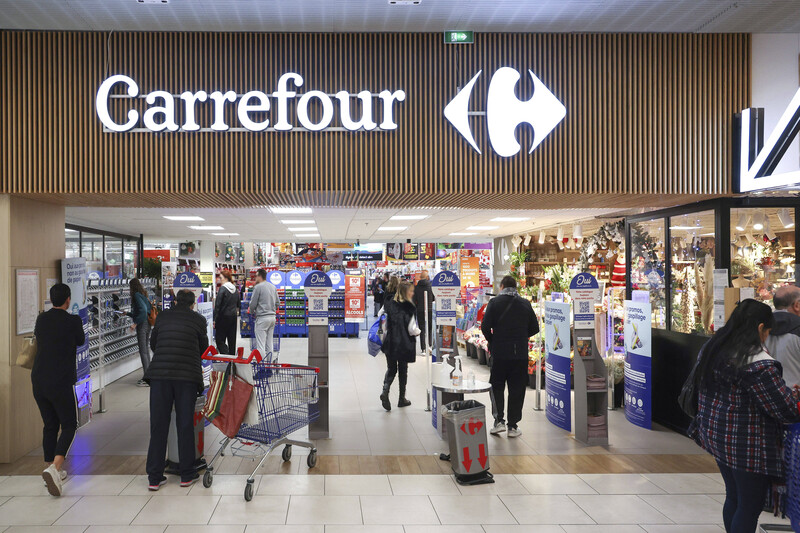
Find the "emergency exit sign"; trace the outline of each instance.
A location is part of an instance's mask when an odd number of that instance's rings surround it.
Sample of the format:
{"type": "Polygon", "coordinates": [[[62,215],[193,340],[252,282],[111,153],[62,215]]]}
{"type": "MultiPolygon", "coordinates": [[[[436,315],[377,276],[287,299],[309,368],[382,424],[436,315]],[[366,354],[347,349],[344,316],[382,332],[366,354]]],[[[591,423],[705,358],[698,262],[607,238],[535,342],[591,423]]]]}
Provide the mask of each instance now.
{"type": "Polygon", "coordinates": [[[474,44],[474,31],[444,31],[444,40],[445,44],[474,44]]]}

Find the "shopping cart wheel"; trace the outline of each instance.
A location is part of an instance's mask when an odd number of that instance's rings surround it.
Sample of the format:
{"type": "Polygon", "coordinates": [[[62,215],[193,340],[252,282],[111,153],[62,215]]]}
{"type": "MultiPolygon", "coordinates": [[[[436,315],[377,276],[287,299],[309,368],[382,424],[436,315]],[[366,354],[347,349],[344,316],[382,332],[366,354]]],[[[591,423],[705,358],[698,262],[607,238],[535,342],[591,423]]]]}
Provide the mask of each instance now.
{"type": "Polygon", "coordinates": [[[206,471],[203,476],[203,485],[206,489],[207,488],[211,487],[213,483],[213,474],[211,471],[207,470],[206,471]]]}
{"type": "Polygon", "coordinates": [[[253,483],[252,483],[248,481],[245,488],[244,495],[245,500],[249,502],[250,501],[252,500],[254,491],[253,487],[253,483]]]}
{"type": "Polygon", "coordinates": [[[307,464],[309,468],[313,468],[316,466],[317,462],[317,451],[314,449],[312,449],[307,458],[307,464]]]}
{"type": "Polygon", "coordinates": [[[284,462],[289,462],[292,456],[292,446],[290,445],[286,445],[283,450],[282,453],[282,458],[284,462]]]}

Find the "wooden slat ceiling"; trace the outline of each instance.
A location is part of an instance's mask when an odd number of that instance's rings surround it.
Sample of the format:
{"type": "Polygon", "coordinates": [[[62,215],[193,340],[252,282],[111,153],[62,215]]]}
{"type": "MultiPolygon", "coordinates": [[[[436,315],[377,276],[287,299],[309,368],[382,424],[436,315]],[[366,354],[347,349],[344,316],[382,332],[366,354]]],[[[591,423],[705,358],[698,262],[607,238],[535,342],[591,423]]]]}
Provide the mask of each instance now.
{"type": "MultiPolygon", "coordinates": [[[[247,207],[255,205],[298,204],[317,206],[522,208],[663,206],[730,193],[732,116],[750,103],[750,36],[730,34],[482,34],[472,46],[444,46],[441,34],[113,33],[23,32],[0,32],[2,67],[2,176],[0,191],[70,205],[166,207],[247,207]],[[346,91],[404,89],[408,99],[395,107],[396,132],[185,133],[104,133],[93,108],[96,89],[107,75],[123,73],[137,81],[143,93],[162,88],[175,94],[187,90],[273,91],[282,72],[299,71],[306,81],[303,90],[346,91]],[[531,155],[527,154],[532,132],[525,126],[517,130],[523,151],[508,160],[495,155],[490,146],[484,117],[471,117],[472,128],[483,155],[478,155],[444,118],[441,110],[477,71],[485,72],[472,94],[471,110],[484,111],[489,75],[504,65],[524,73],[529,67],[567,107],[567,117],[531,155]]],[[[517,95],[523,101],[531,96],[530,81],[523,75],[517,95]]],[[[198,111],[199,122],[209,124],[210,106],[198,111]]]]}

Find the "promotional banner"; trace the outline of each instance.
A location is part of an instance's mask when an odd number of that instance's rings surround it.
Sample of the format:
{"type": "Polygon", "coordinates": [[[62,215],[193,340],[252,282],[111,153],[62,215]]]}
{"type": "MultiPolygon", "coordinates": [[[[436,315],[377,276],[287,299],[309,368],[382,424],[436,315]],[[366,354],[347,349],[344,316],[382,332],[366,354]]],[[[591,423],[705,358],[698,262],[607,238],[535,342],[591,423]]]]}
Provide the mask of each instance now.
{"type": "Polygon", "coordinates": [[[626,354],[624,372],[625,376],[624,383],[625,408],[626,418],[635,425],[648,429],[652,429],[652,404],[651,357],[652,353],[651,334],[651,303],[644,303],[624,301],[624,341],[626,354]]]}
{"type": "Polygon", "coordinates": [[[419,260],[419,245],[417,244],[405,243],[403,250],[403,260],[419,260]]]}
{"type": "Polygon", "coordinates": [[[546,369],[545,373],[546,391],[546,417],[553,424],[567,431],[571,431],[571,372],[570,349],[571,340],[570,327],[570,305],[566,303],[552,302],[547,301],[545,305],[545,327],[546,369]]]}
{"type": "Polygon", "coordinates": [[[386,257],[388,261],[399,261],[403,259],[403,255],[404,243],[386,243],[386,257]]]}
{"type": "Polygon", "coordinates": [[[352,322],[357,323],[362,321],[365,317],[365,301],[366,297],[365,288],[365,278],[363,270],[347,270],[345,278],[345,322],[352,322]]]}
{"type": "Polygon", "coordinates": [[[267,281],[274,285],[277,289],[283,288],[284,282],[284,274],[280,271],[273,271],[268,273],[267,277],[267,281]]]}
{"type": "Polygon", "coordinates": [[[308,300],[308,326],[319,325],[328,326],[328,299],[333,290],[331,280],[324,272],[316,271],[311,271],[305,279],[304,286],[305,293],[308,300]]]}
{"type": "Polygon", "coordinates": [[[456,326],[456,301],[461,289],[461,283],[459,278],[454,272],[448,271],[442,271],[431,280],[432,290],[436,299],[435,304],[436,321],[439,326],[456,326]]]}
{"type": "Polygon", "coordinates": [[[575,329],[594,329],[595,325],[594,305],[600,298],[600,292],[598,280],[592,274],[586,273],[580,273],[574,276],[570,284],[570,294],[574,303],[574,325],[575,329]]]}
{"type": "MultiPolygon", "coordinates": [[[[63,282],[71,288],[71,300],[70,313],[81,317],[85,333],[88,329],[87,275],[86,258],[72,258],[61,260],[63,282]]],[[[81,346],[77,348],[77,377],[79,381],[90,374],[90,361],[88,335],[86,335],[86,342],[81,346]]]]}
{"type": "Polygon", "coordinates": [[[420,259],[425,260],[436,260],[436,243],[427,243],[420,245],[420,259]]]}
{"type": "Polygon", "coordinates": [[[462,289],[465,294],[468,289],[477,289],[480,285],[480,259],[477,257],[464,257],[461,259],[460,278],[461,276],[462,289]]]}

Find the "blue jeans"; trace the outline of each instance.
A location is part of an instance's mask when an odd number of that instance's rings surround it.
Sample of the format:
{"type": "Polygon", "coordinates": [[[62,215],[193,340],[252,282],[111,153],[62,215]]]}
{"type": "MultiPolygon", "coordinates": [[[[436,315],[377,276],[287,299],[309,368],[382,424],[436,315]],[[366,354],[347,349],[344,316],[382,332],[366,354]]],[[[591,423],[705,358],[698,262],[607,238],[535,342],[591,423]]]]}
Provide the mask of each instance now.
{"type": "Polygon", "coordinates": [[[723,510],[723,517],[726,533],[754,533],[757,529],[759,517],[763,509],[767,493],[771,480],[769,476],[762,474],[757,474],[735,469],[723,464],[718,461],[717,463],[725,483],[726,491],[726,498],[723,510]]]}

